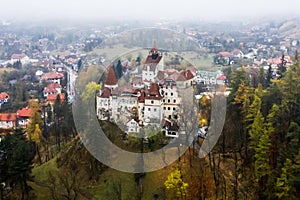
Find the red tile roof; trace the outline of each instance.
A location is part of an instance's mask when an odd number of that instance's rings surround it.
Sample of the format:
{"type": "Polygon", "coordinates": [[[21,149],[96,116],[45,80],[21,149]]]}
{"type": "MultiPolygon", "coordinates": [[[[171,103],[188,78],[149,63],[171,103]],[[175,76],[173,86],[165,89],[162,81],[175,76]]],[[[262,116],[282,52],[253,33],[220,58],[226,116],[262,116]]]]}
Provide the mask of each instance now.
{"type": "Polygon", "coordinates": [[[17,117],[16,118],[17,114],[15,113],[1,113],[0,116],[0,121],[16,121],[17,117]]]}
{"type": "Polygon", "coordinates": [[[19,60],[25,57],[26,57],[26,55],[22,53],[23,54],[12,54],[11,59],[18,59],[19,60]]]}
{"type": "Polygon", "coordinates": [[[28,117],[29,119],[30,116],[31,108],[25,107],[27,108],[23,108],[20,110],[18,110],[16,114],[21,117],[28,117]]]}
{"type": "Polygon", "coordinates": [[[180,74],[177,72],[175,72],[173,73],[166,78],[166,80],[173,80],[175,82],[180,74]]]}
{"type": "Polygon", "coordinates": [[[43,92],[52,92],[56,93],[58,91],[55,89],[61,89],[61,85],[57,83],[52,83],[50,84],[45,88],[43,92]]]}
{"type": "Polygon", "coordinates": [[[132,84],[136,84],[139,85],[143,84],[142,77],[135,76],[134,78],[133,76],[132,83],[132,84]]]}
{"type": "Polygon", "coordinates": [[[109,66],[108,73],[106,81],[106,85],[112,86],[117,85],[117,79],[115,75],[115,73],[112,66],[109,66]]]}
{"type": "Polygon", "coordinates": [[[0,95],[0,100],[8,99],[9,97],[9,95],[5,92],[1,92],[0,95]]]}
{"type": "Polygon", "coordinates": [[[151,55],[148,55],[146,59],[145,64],[158,64],[160,61],[162,57],[161,55],[157,56],[156,58],[151,55]]]}
{"type": "Polygon", "coordinates": [[[193,73],[189,70],[184,70],[186,71],[181,72],[177,79],[177,81],[186,81],[194,78],[194,77],[193,73]]]}
{"type": "Polygon", "coordinates": [[[222,75],[218,77],[217,80],[226,80],[226,76],[222,75]]]}
{"type": "Polygon", "coordinates": [[[47,101],[54,104],[57,98],[58,95],[59,97],[59,98],[62,104],[63,101],[64,103],[65,97],[65,93],[60,93],[62,94],[49,94],[47,97],[47,101]]]}
{"type": "Polygon", "coordinates": [[[111,92],[109,88],[105,87],[101,90],[101,95],[100,93],[99,97],[104,98],[109,98],[111,96],[111,92]]]}
{"type": "Polygon", "coordinates": [[[159,63],[162,57],[159,53],[157,48],[155,44],[154,44],[153,48],[150,50],[149,54],[146,59],[145,64],[151,64],[149,63],[157,64],[159,63]]]}
{"type": "Polygon", "coordinates": [[[152,83],[151,87],[148,91],[149,96],[150,95],[151,95],[155,96],[153,95],[157,96],[156,95],[160,96],[159,89],[159,87],[157,83],[152,83]]]}
{"type": "Polygon", "coordinates": [[[64,77],[65,76],[61,73],[53,71],[53,72],[44,73],[41,77],[40,80],[49,80],[56,79],[60,79],[64,77]]]}
{"type": "Polygon", "coordinates": [[[232,56],[232,54],[228,52],[219,52],[218,55],[220,55],[224,57],[228,57],[232,56]]]}
{"type": "Polygon", "coordinates": [[[159,87],[157,83],[152,83],[151,87],[147,92],[147,94],[145,98],[146,99],[158,100],[162,99],[162,95],[161,97],[159,90],[159,87]]]}

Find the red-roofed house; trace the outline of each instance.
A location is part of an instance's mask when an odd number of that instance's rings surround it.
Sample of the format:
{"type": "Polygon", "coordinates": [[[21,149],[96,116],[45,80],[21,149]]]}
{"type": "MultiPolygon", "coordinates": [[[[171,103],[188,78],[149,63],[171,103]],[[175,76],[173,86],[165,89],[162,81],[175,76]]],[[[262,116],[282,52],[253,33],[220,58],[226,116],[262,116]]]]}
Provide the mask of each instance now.
{"type": "Polygon", "coordinates": [[[96,98],[97,104],[97,115],[100,120],[107,120],[108,118],[108,114],[111,109],[110,108],[111,102],[110,104],[111,90],[109,88],[105,87],[101,89],[99,94],[97,96],[97,100],[96,98]]]}
{"type": "Polygon", "coordinates": [[[180,88],[186,88],[192,86],[194,80],[194,76],[195,77],[193,73],[188,69],[189,70],[182,71],[177,78],[176,83],[177,87],[180,88]]]}
{"type": "Polygon", "coordinates": [[[41,76],[40,81],[41,82],[45,80],[47,82],[55,83],[59,83],[59,85],[64,76],[63,74],[58,72],[53,71],[51,72],[45,73],[41,76]]]}
{"type": "Polygon", "coordinates": [[[61,93],[59,94],[49,94],[47,97],[47,102],[51,104],[49,105],[53,105],[58,97],[60,99],[60,103],[63,103],[65,100],[65,93],[61,93]]]}
{"type": "Polygon", "coordinates": [[[152,83],[150,89],[146,92],[144,108],[144,123],[145,125],[155,123],[160,123],[160,122],[162,119],[163,114],[162,109],[162,98],[163,98],[160,93],[158,84],[156,83],[152,83]]]}
{"type": "Polygon", "coordinates": [[[9,99],[9,95],[5,92],[1,92],[0,95],[0,108],[2,104],[7,103],[8,99],[9,99]]]}
{"type": "Polygon", "coordinates": [[[43,93],[43,94],[46,99],[49,94],[53,94],[56,95],[61,93],[61,85],[58,83],[52,83],[48,85],[48,86],[44,88],[43,93]]]}
{"type": "Polygon", "coordinates": [[[22,109],[17,111],[16,114],[18,118],[18,125],[23,128],[26,128],[28,124],[31,111],[31,108],[27,107],[23,108],[22,109]]]}
{"type": "Polygon", "coordinates": [[[11,129],[15,127],[16,126],[17,116],[15,113],[1,113],[0,116],[0,129],[11,129]]]}

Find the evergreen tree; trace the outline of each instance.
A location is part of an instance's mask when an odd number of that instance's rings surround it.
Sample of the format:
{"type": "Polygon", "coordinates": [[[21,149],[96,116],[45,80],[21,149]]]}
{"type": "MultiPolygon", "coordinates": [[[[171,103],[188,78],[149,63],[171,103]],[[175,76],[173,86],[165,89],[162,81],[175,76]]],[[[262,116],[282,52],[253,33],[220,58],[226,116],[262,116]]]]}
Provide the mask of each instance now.
{"type": "Polygon", "coordinates": [[[278,199],[283,200],[290,200],[297,199],[295,196],[295,188],[293,187],[292,186],[289,180],[290,179],[290,175],[289,171],[293,168],[292,162],[288,157],[285,161],[284,165],[281,170],[281,174],[279,178],[277,178],[276,183],[275,194],[278,199]]]}
{"type": "Polygon", "coordinates": [[[24,132],[20,129],[15,129],[13,134],[7,134],[2,141],[0,147],[0,151],[5,152],[6,156],[4,161],[7,168],[5,174],[0,177],[5,177],[4,180],[8,185],[14,188],[19,185],[21,189],[20,199],[28,199],[29,195],[29,191],[30,189],[27,183],[28,179],[30,178],[30,174],[32,166],[32,162],[34,155],[32,148],[31,142],[26,139],[24,132]]]}

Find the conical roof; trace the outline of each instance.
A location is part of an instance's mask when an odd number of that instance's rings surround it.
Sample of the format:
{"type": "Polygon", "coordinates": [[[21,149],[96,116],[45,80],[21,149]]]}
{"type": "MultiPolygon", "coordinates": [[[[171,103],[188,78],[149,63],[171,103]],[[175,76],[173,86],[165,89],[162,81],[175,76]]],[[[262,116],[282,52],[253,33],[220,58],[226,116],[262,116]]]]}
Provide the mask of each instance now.
{"type": "Polygon", "coordinates": [[[117,85],[117,79],[115,75],[115,73],[112,66],[109,66],[108,70],[108,74],[107,76],[106,83],[104,83],[108,86],[113,86],[117,85]]]}

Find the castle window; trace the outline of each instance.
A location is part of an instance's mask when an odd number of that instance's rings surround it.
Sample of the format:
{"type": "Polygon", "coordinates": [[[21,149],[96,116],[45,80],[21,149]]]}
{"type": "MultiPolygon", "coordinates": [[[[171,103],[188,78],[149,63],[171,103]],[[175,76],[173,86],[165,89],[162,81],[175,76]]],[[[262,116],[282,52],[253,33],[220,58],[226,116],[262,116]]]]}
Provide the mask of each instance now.
{"type": "Polygon", "coordinates": [[[173,102],[176,103],[176,99],[174,99],[173,102]]]}
{"type": "Polygon", "coordinates": [[[148,111],[151,111],[151,108],[148,108],[148,111]]]}
{"type": "Polygon", "coordinates": [[[171,96],[173,96],[173,93],[171,93],[171,96]]]}
{"type": "Polygon", "coordinates": [[[168,110],[170,110],[170,107],[168,107],[168,110]]]}
{"type": "Polygon", "coordinates": [[[152,99],[151,104],[154,104],[154,101],[152,99]]]}

